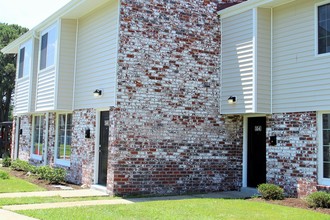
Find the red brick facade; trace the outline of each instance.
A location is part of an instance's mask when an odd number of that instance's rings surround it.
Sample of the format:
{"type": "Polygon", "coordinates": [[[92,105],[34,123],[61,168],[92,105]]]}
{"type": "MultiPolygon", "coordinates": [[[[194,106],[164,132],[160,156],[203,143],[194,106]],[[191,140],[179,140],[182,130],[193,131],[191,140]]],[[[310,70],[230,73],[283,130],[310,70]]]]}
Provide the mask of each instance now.
{"type": "Polygon", "coordinates": [[[242,136],[238,135],[242,129],[242,121],[237,117],[224,118],[220,117],[218,98],[220,89],[219,81],[220,25],[217,16],[217,1],[145,1],[141,2],[124,0],[121,4],[120,39],[117,107],[110,112],[113,123],[113,134],[110,143],[111,152],[110,157],[111,164],[109,173],[114,173],[110,178],[111,188],[117,194],[167,194],[202,191],[210,191],[239,189],[241,181],[241,172],[242,152],[242,136]],[[225,131],[225,124],[233,124],[232,130],[225,131]]]}
{"type": "MultiPolygon", "coordinates": [[[[137,194],[177,194],[193,192],[207,192],[227,190],[238,190],[242,187],[243,177],[243,116],[232,115],[228,116],[221,115],[219,104],[221,85],[219,77],[220,63],[220,24],[217,14],[217,10],[242,1],[190,1],[168,0],[148,1],[122,0],[120,10],[118,71],[117,76],[117,107],[109,107],[110,120],[109,151],[107,188],[110,193],[118,195],[137,194]]],[[[267,182],[274,183],[284,187],[287,194],[303,196],[317,188],[317,129],[315,112],[302,112],[267,115],[267,138],[276,135],[278,142],[276,146],[267,145],[267,182]]],[[[67,179],[72,182],[89,186],[95,183],[94,179],[97,130],[97,111],[93,109],[73,110],[73,125],[71,159],[67,179]],[[91,138],[85,138],[86,129],[90,130],[91,138]]],[[[30,160],[32,129],[32,115],[21,116],[21,127],[23,131],[19,138],[19,159],[30,160]]],[[[56,113],[49,113],[47,163],[54,165],[56,129],[56,113]]]]}
{"type": "Polygon", "coordinates": [[[276,135],[278,142],[276,146],[268,146],[267,151],[267,181],[282,186],[289,195],[298,195],[302,196],[310,191],[314,191],[316,189],[317,181],[317,152],[318,148],[317,143],[317,127],[316,112],[299,112],[295,113],[274,114],[268,117],[268,136],[276,135]]]}

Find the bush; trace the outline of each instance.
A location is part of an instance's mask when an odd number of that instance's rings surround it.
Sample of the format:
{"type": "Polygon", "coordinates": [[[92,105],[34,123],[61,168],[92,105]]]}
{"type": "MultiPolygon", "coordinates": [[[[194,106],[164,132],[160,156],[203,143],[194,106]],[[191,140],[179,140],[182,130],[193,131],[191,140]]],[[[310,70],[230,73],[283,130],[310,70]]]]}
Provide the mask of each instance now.
{"type": "Polygon", "coordinates": [[[326,192],[321,191],[319,192],[315,192],[307,196],[306,199],[307,202],[309,207],[314,208],[319,208],[317,207],[324,208],[330,208],[330,194],[326,192]]]}
{"type": "Polygon", "coordinates": [[[10,167],[11,165],[11,158],[9,157],[5,157],[2,162],[2,166],[5,167],[10,167]]]}
{"type": "Polygon", "coordinates": [[[5,179],[9,179],[9,174],[7,172],[0,170],[0,179],[5,180],[5,179]]]}
{"type": "Polygon", "coordinates": [[[64,169],[60,168],[52,168],[48,166],[41,166],[37,168],[36,172],[40,179],[43,179],[48,181],[51,183],[59,183],[64,181],[65,180],[66,172],[64,169]]]}
{"type": "Polygon", "coordinates": [[[258,190],[261,195],[262,198],[266,200],[280,200],[284,199],[284,193],[283,189],[276,185],[272,184],[268,184],[264,183],[266,184],[261,184],[258,186],[258,190]]]}
{"type": "Polygon", "coordinates": [[[52,168],[48,166],[41,166],[37,168],[36,173],[40,179],[47,179],[47,176],[49,176],[49,173],[53,172],[51,170],[52,168]]]}
{"type": "Polygon", "coordinates": [[[15,160],[11,162],[11,168],[14,170],[19,171],[30,172],[32,172],[30,171],[34,169],[34,166],[30,164],[26,161],[19,160],[15,160]]]}
{"type": "Polygon", "coordinates": [[[12,169],[18,171],[31,172],[29,173],[35,174],[41,179],[47,180],[51,183],[59,183],[64,181],[66,176],[66,171],[62,168],[53,168],[49,166],[43,166],[37,167],[30,164],[26,161],[18,160],[14,160],[16,161],[12,161],[11,166],[12,169]]]}

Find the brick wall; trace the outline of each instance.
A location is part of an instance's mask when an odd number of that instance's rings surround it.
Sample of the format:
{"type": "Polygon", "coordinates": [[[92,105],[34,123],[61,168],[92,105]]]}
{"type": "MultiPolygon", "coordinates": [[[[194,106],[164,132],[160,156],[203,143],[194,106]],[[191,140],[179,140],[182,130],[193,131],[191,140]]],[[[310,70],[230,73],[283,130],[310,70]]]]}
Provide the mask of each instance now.
{"type": "Polygon", "coordinates": [[[11,139],[10,156],[12,160],[14,157],[15,144],[15,140],[17,127],[18,120],[17,122],[17,117],[14,117],[13,119],[12,126],[11,135],[11,139]]]}
{"type": "MultiPolygon", "coordinates": [[[[19,152],[18,159],[28,161],[30,157],[31,147],[30,149],[31,144],[32,132],[32,116],[30,115],[23,115],[25,116],[21,116],[21,125],[22,133],[19,137],[19,152]]],[[[14,142],[15,140],[15,136],[13,136],[14,142]]],[[[15,146],[14,144],[11,146],[15,146]]]]}
{"type": "Polygon", "coordinates": [[[49,113],[48,126],[48,140],[47,155],[47,164],[50,164],[52,167],[54,164],[55,151],[56,137],[56,113],[49,113]]]}
{"type": "Polygon", "coordinates": [[[108,174],[110,192],[113,188],[115,194],[166,194],[203,191],[238,189],[241,182],[242,140],[242,117],[221,118],[219,110],[219,73],[220,27],[216,12],[218,5],[216,1],[138,1],[122,0],[121,7],[117,108],[111,110],[110,164],[108,174]],[[228,125],[229,129],[224,128],[228,125]]]}
{"type": "Polygon", "coordinates": [[[73,111],[73,117],[72,121],[73,125],[72,141],[71,145],[72,147],[71,162],[70,169],[68,169],[68,181],[79,184],[84,184],[89,186],[93,184],[94,170],[95,138],[96,116],[96,111],[93,109],[82,109],[73,111]],[[85,138],[85,130],[90,129],[91,138],[85,138]]]}
{"type": "Polygon", "coordinates": [[[274,114],[268,118],[268,128],[267,130],[268,136],[276,135],[278,142],[276,146],[267,146],[267,181],[284,187],[287,194],[292,195],[304,196],[308,193],[316,190],[317,180],[317,125],[316,112],[300,112],[296,113],[292,113],[274,114]]]}

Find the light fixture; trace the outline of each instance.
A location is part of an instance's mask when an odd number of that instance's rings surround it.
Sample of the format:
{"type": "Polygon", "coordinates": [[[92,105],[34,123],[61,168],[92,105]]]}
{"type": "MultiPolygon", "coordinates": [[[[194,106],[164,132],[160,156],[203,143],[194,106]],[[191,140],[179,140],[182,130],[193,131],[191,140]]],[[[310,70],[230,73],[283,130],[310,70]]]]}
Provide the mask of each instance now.
{"type": "Polygon", "coordinates": [[[237,99],[236,96],[230,96],[228,99],[228,104],[232,104],[236,103],[237,99]]]}
{"type": "Polygon", "coordinates": [[[93,92],[94,96],[94,97],[98,97],[102,96],[102,90],[101,89],[97,89],[93,92]]]}
{"type": "Polygon", "coordinates": [[[85,130],[85,138],[91,138],[90,131],[90,129],[88,128],[86,129],[85,130]]]}

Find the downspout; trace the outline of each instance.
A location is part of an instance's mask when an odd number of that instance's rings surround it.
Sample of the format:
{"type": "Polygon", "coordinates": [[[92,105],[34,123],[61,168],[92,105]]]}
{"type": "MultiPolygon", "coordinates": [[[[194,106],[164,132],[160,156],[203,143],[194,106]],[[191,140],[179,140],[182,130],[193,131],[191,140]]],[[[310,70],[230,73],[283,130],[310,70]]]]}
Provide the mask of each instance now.
{"type": "Polygon", "coordinates": [[[77,66],[77,57],[78,43],[78,39],[79,25],[79,21],[77,18],[76,23],[76,36],[75,49],[74,66],[73,73],[74,71],[73,75],[74,73],[73,82],[73,89],[72,93],[73,91],[72,98],[72,111],[74,110],[75,100],[75,96],[76,82],[77,66]]]}
{"type": "Polygon", "coordinates": [[[253,104],[252,108],[253,113],[257,113],[258,109],[258,95],[257,91],[258,87],[258,65],[257,67],[258,59],[258,30],[257,32],[258,26],[258,10],[257,8],[253,8],[253,48],[254,46],[253,53],[253,104]]]}
{"type": "Polygon", "coordinates": [[[39,40],[40,38],[37,34],[36,36],[36,31],[33,32],[33,37],[39,40]]]}
{"type": "Polygon", "coordinates": [[[270,57],[271,61],[270,62],[270,72],[271,76],[270,77],[271,83],[270,87],[271,91],[271,98],[270,96],[271,100],[270,107],[271,114],[273,114],[273,8],[271,8],[271,31],[270,35],[271,33],[270,45],[271,43],[270,48],[270,54],[271,52],[270,57]]]}
{"type": "Polygon", "coordinates": [[[48,138],[49,132],[49,112],[47,112],[46,115],[46,121],[45,140],[44,153],[43,151],[44,155],[43,165],[47,165],[48,148],[48,140],[49,136],[48,138]]]}
{"type": "Polygon", "coordinates": [[[219,21],[220,19],[220,55],[219,53],[220,57],[219,60],[220,64],[219,64],[220,66],[218,75],[220,83],[219,92],[219,109],[220,115],[221,117],[222,109],[222,71],[223,67],[222,50],[223,44],[222,40],[223,26],[223,19],[220,15],[219,21]]]}

